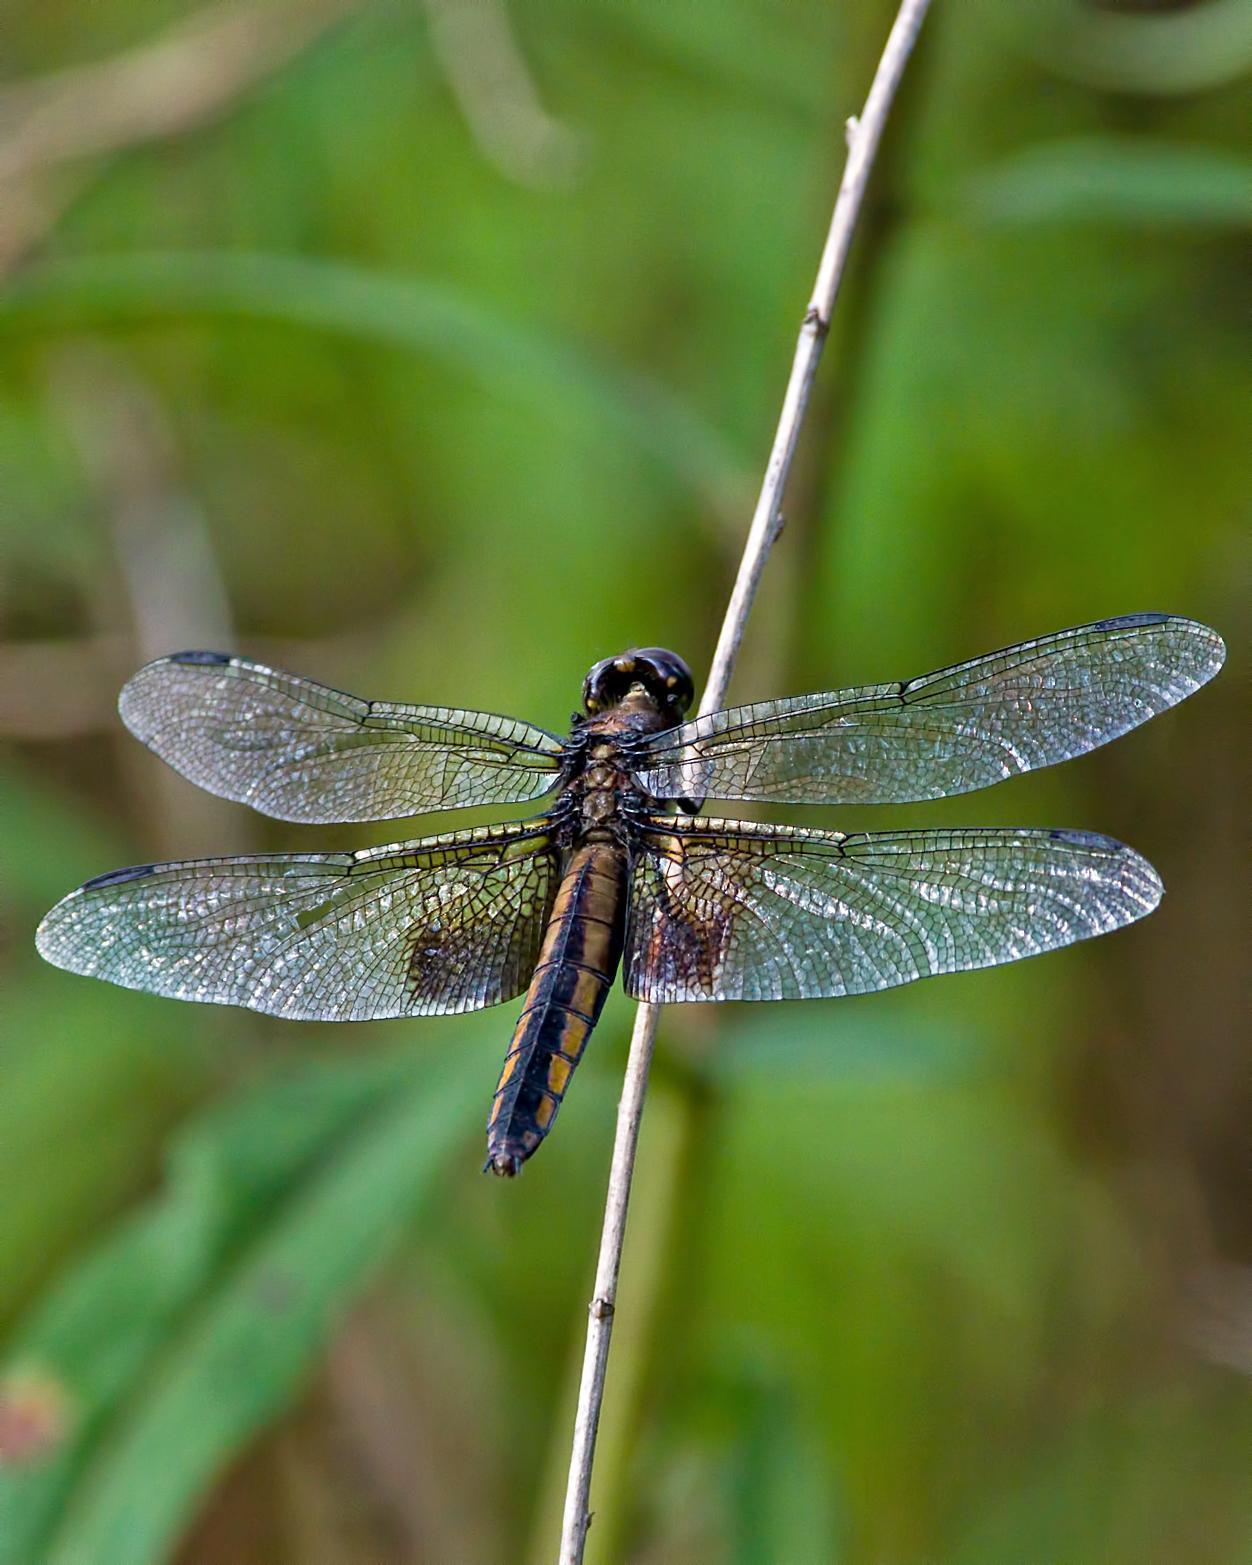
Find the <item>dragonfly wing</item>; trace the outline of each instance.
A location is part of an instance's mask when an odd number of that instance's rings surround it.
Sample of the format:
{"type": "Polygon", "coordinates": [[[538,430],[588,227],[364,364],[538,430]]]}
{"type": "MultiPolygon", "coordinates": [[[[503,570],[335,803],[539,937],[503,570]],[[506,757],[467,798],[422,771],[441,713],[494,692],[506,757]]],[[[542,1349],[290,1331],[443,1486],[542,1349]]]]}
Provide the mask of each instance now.
{"type": "Polygon", "coordinates": [[[1103,835],[1048,830],[908,831],[853,835],[705,819],[689,822],[658,816],[643,830],[632,873],[624,967],[627,992],[646,1002],[822,998],[879,990],[925,977],[1006,963],[1113,930],[1153,911],[1163,891],[1153,867],[1131,849],[1103,835]]]}
{"type": "Polygon", "coordinates": [[[185,777],[209,791],[281,819],[321,823],[385,819],[458,806],[528,802],[556,786],[563,748],[559,738],[531,725],[500,716],[463,710],[366,701],[306,679],[225,654],[193,652],[162,658],[145,666],[124,686],[118,707],[129,729],[185,777]]]}
{"type": "Polygon", "coordinates": [[[1138,614],[1067,630],[906,681],[761,703],[717,712],[656,736],[640,751],[636,777],[657,799],[714,798],[819,804],[907,802],[959,794],[1083,754],[1119,736],[1182,700],[1216,674],[1225,654],[1218,634],[1195,621],[1161,614],[1138,614]]]}
{"type": "Polygon", "coordinates": [[[486,1007],[518,994],[530,979],[559,877],[560,856],[545,821],[531,821],[345,853],[260,855],[141,866],[101,876],[68,895],[47,914],[36,937],[44,958],[71,971],[177,999],[235,1005],[300,1020],[340,1021],[468,1011],[486,1007]]]}

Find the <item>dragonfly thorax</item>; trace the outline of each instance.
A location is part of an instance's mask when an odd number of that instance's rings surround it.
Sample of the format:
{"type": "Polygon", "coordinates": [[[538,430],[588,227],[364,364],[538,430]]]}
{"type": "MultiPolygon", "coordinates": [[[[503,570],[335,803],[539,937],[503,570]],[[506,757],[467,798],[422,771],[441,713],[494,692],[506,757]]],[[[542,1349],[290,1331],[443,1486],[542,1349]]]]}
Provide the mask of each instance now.
{"type": "Polygon", "coordinates": [[[570,790],[576,807],[577,833],[585,840],[612,836],[621,823],[622,807],[626,792],[635,792],[634,782],[615,742],[606,736],[591,745],[582,772],[572,781],[570,790]]]}

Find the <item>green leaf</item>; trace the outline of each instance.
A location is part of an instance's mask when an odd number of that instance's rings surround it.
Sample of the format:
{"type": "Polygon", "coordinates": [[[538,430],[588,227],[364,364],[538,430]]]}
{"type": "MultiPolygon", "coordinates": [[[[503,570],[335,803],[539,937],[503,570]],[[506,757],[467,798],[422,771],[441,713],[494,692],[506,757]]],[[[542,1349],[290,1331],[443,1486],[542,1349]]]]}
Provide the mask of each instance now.
{"type": "Polygon", "coordinates": [[[1252,171],[1246,161],[1218,148],[1106,137],[1054,140],[1024,149],[979,172],[967,185],[966,196],[975,216],[992,223],[1095,222],[1218,229],[1246,227],[1252,220],[1252,171]]]}
{"type": "Polygon", "coordinates": [[[387,276],[328,261],[273,254],[186,251],[105,256],[57,262],[26,274],[0,295],[0,329],[48,331],[110,322],[205,316],[238,316],[347,335],[430,356],[473,377],[491,391],[505,384],[526,400],[548,406],[554,393],[564,394],[567,413],[594,412],[721,509],[739,509],[751,488],[742,468],[722,437],[691,408],[652,380],[596,360],[589,352],[498,317],[464,294],[426,279],[387,276]]]}
{"type": "Polygon", "coordinates": [[[163,1559],[202,1492],[235,1451],[288,1405],[345,1309],[389,1251],[428,1194],[444,1156],[463,1138],[483,1083],[472,1051],[440,1081],[415,1081],[408,1052],[363,1064],[316,1066],[268,1085],[192,1125],[174,1145],[167,1193],[105,1243],[67,1278],[21,1336],[0,1389],[0,1401],[34,1437],[34,1450],[0,1477],[0,1561],[16,1565],[124,1561],[129,1565],[163,1559]]]}

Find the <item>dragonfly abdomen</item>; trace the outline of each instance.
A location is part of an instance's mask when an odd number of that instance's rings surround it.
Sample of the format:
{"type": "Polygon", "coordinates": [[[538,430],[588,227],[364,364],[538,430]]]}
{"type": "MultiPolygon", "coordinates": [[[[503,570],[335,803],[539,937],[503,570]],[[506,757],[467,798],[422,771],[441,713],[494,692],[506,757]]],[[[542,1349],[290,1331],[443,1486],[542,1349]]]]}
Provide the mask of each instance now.
{"type": "Polygon", "coordinates": [[[539,957],[504,1065],[488,1122],[488,1168],[501,1175],[514,1176],[550,1130],[572,1074],[600,1014],[619,965],[623,945],[626,866],[624,851],[614,842],[595,842],[575,848],[558,890],[539,957]]]}

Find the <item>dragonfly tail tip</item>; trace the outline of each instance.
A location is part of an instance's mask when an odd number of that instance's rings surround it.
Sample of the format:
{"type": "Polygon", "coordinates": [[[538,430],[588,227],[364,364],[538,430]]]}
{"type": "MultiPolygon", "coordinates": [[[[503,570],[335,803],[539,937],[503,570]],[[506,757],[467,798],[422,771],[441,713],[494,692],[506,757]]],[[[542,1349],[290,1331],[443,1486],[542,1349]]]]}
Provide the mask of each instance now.
{"type": "Polygon", "coordinates": [[[484,1165],[483,1172],[491,1172],[501,1177],[514,1178],[520,1174],[523,1160],[520,1154],[500,1151],[490,1153],[484,1165]]]}

